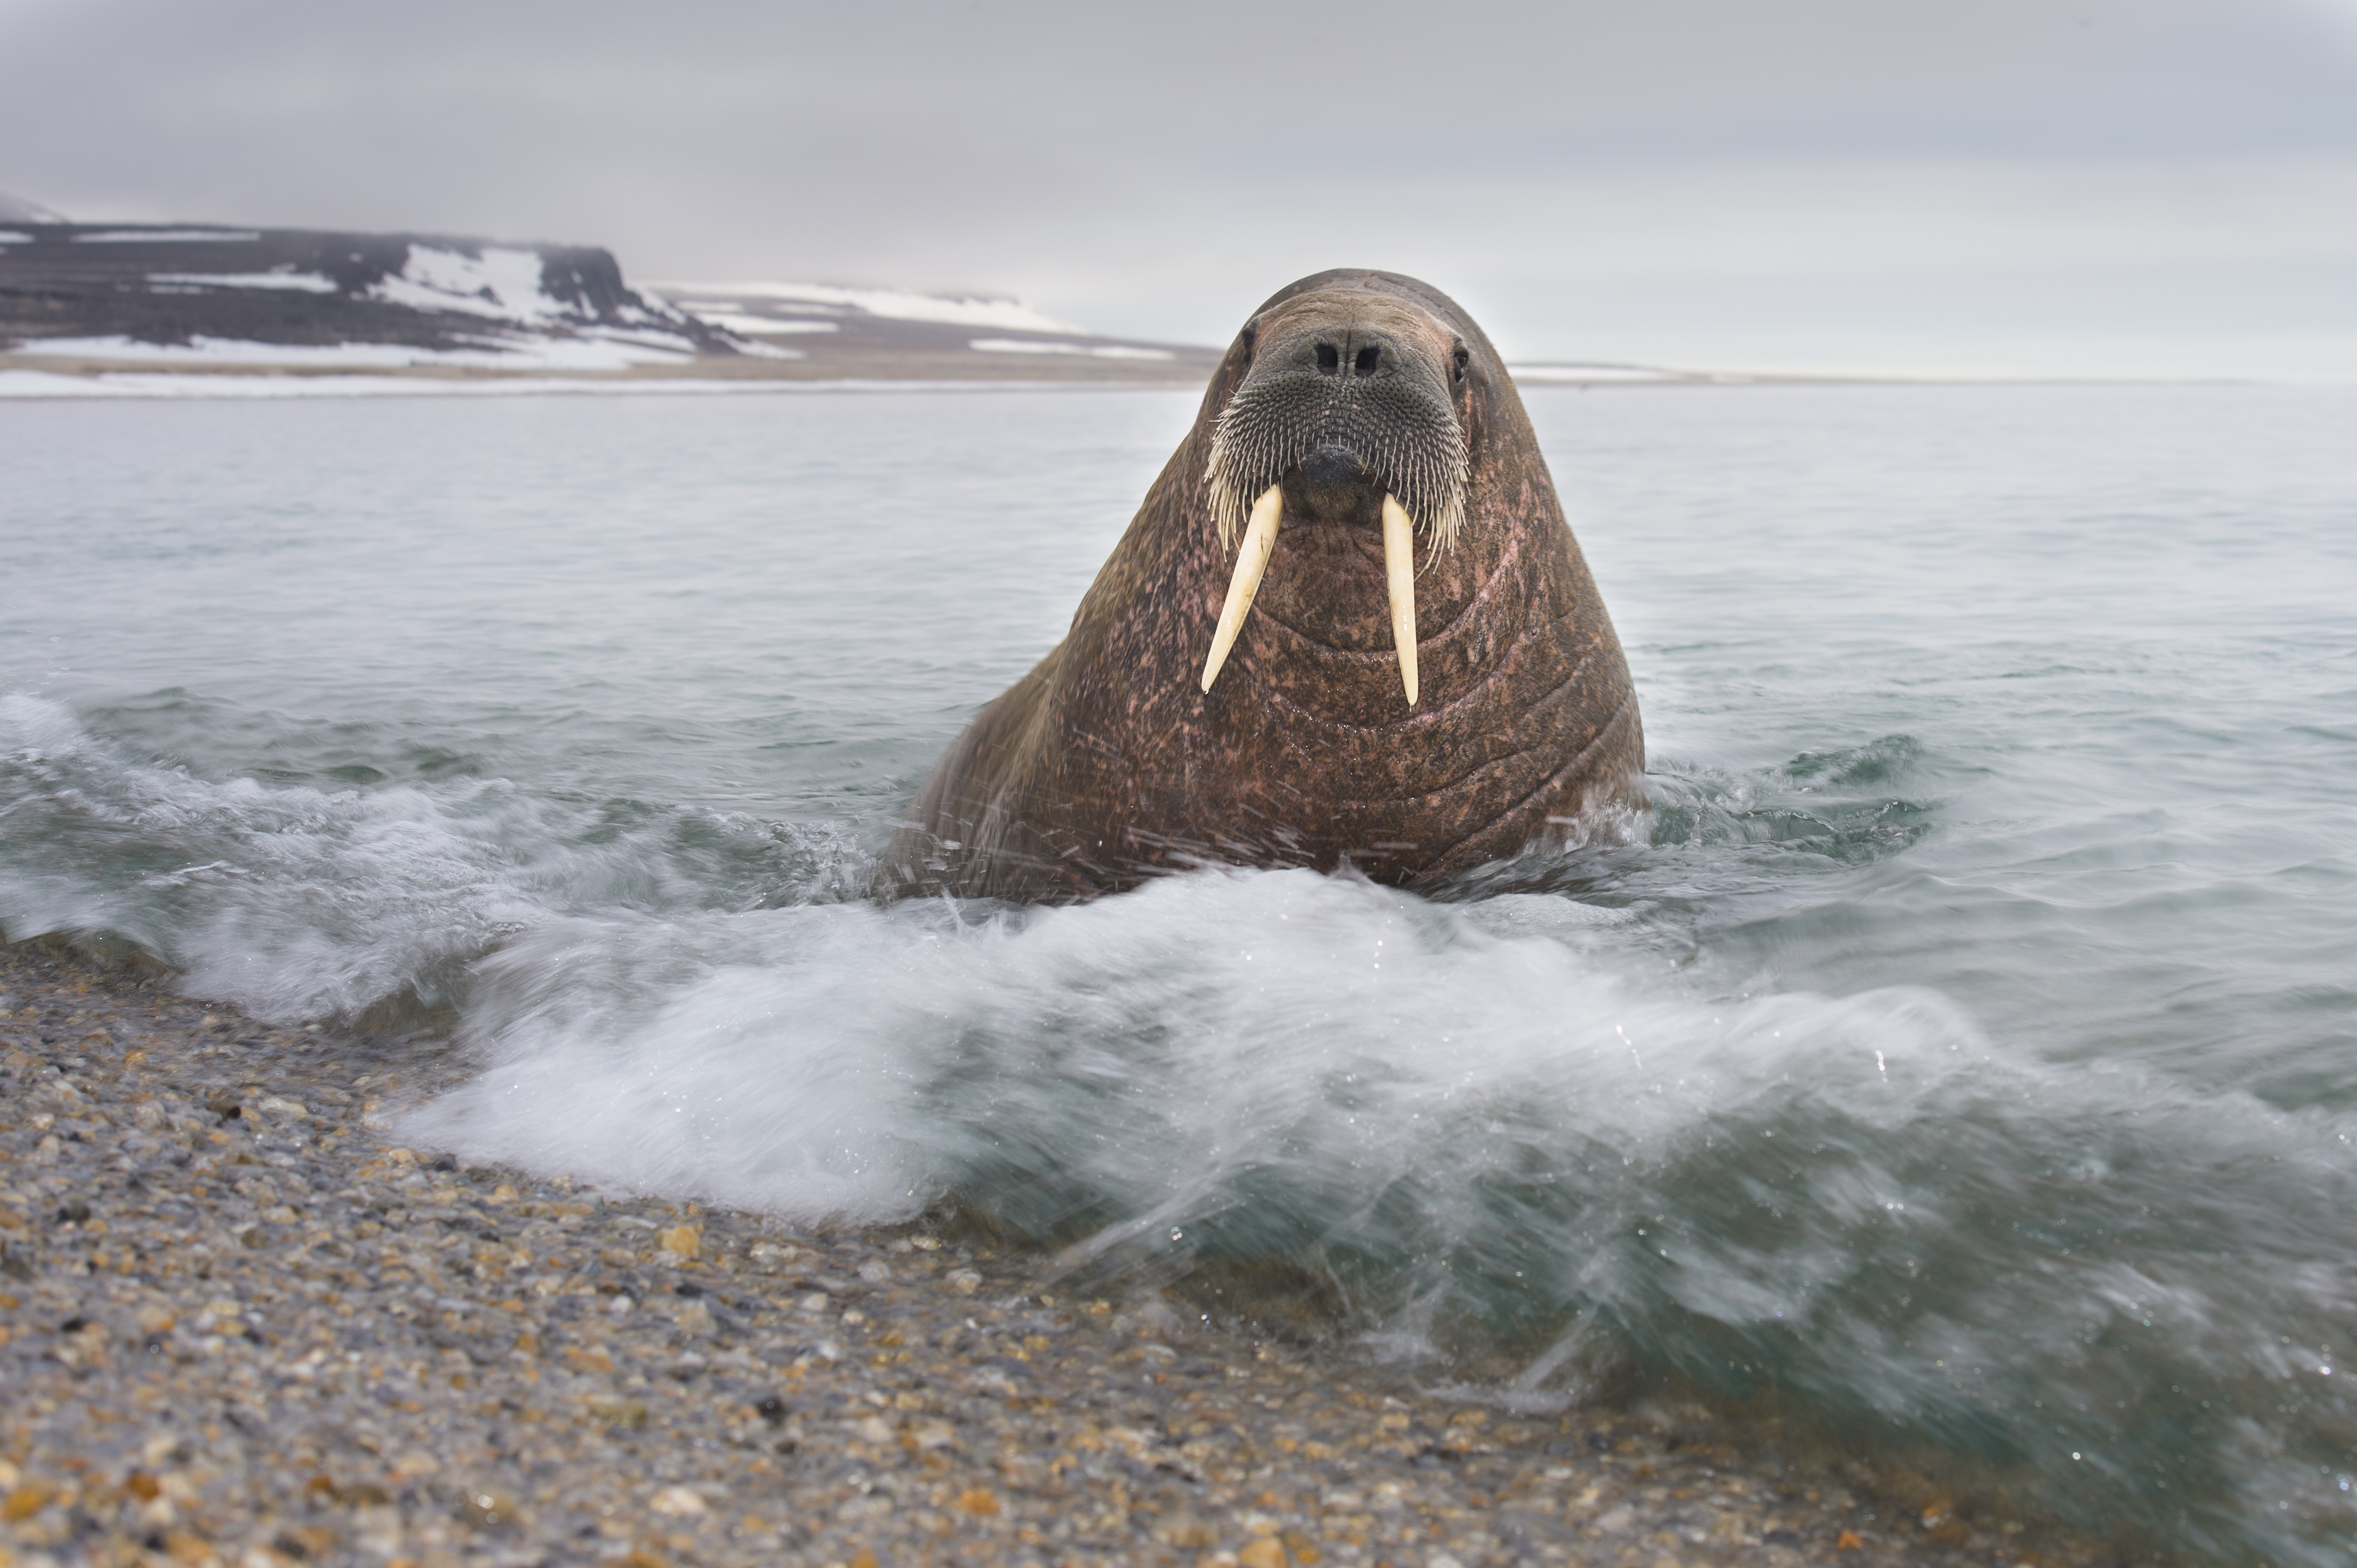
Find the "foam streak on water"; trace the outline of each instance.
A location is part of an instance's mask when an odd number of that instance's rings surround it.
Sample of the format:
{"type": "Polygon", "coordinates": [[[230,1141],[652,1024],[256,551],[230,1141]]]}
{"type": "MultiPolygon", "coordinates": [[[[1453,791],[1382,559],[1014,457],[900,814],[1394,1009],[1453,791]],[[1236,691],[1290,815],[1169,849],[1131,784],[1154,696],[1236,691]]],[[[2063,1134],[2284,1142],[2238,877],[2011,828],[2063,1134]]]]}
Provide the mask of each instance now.
{"type": "MultiPolygon", "coordinates": [[[[1727,998],[1660,979],[1625,928],[1559,900],[1519,896],[1457,908],[1308,873],[1190,875],[1088,908],[974,918],[943,908],[810,907],[683,922],[545,925],[486,964],[478,1022],[496,1067],[414,1124],[433,1142],[649,1190],[694,1194],[804,1219],[897,1219],[958,1195],[1017,1231],[1165,1276],[1198,1259],[1307,1259],[1351,1305],[1351,1326],[1397,1353],[1526,1362],[1523,1388],[1579,1392],[1635,1360],[1728,1396],[1775,1391],[1889,1435],[2072,1473],[2064,1498],[2178,1510],[2247,1505],[2233,1489],[2254,1420],[2337,1450],[2355,1431],[2333,1367],[2357,1294],[2357,1196],[2346,1116],[2285,1113],[2243,1095],[2200,1095],[2135,1070],[2059,1066],[1995,1046],[1932,992],[1727,998]]],[[[2339,1466],[2297,1486],[2301,1508],[2346,1527],[2339,1466]]]]}
{"type": "Polygon", "coordinates": [[[895,1219],[949,1204],[1095,1272],[1197,1289],[1249,1276],[1332,1341],[1523,1404],[1674,1390],[1861,1447],[1955,1455],[2104,1530],[2145,1530],[2197,1560],[2342,1563],[2356,1547],[2357,1398],[2348,1392],[2357,1265],[2357,512],[2347,395],[2236,389],[1537,392],[1532,407],[1637,673],[1652,752],[1651,842],[1498,866],[1423,897],[1308,873],[1196,873],[1075,909],[858,900],[868,858],[957,725],[1049,645],[1188,416],[1190,399],[1157,393],[292,406],[17,407],[1,517],[16,573],[0,633],[0,926],[115,933],[265,1018],[447,1023],[482,1076],[415,1116],[408,1136],[615,1186],[753,1206],[803,1222],[895,1219]]]}

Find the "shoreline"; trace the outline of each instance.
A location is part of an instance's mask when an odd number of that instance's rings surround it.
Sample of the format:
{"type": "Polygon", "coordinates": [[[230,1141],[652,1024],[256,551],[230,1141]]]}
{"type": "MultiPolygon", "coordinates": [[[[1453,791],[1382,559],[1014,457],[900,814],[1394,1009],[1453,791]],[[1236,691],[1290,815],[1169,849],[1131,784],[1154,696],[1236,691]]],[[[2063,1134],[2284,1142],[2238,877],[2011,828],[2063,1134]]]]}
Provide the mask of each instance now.
{"type": "Polygon", "coordinates": [[[469,1074],[443,1041],[264,1026],[171,992],[169,973],[145,955],[48,938],[0,948],[0,1568],[75,1563],[205,1565],[757,1563],[872,1568],[926,1562],[1472,1567],[1487,1563],[1980,1565],[2109,1563],[2122,1553],[1821,1458],[1780,1458],[1723,1415],[1652,1405],[1533,1415],[1419,1388],[1406,1374],[1208,1323],[1178,1294],[1140,1286],[1096,1298],[1047,1258],[929,1224],[802,1232],[755,1216],[604,1191],[399,1146],[387,1119],[469,1074]]]}
{"type": "Polygon", "coordinates": [[[264,362],[192,364],[44,354],[25,346],[0,351],[0,374],[41,375],[63,382],[102,383],[134,378],[199,387],[260,383],[325,388],[348,383],[396,382],[414,385],[419,392],[561,386],[607,390],[659,391],[670,386],[748,392],[855,384],[1120,388],[1201,388],[1209,377],[1189,368],[1134,368],[1125,363],[1013,355],[982,364],[943,354],[850,354],[788,360],[715,356],[611,370],[575,370],[534,364],[521,357],[514,366],[408,364],[329,366],[264,362]]]}
{"type": "MultiPolygon", "coordinates": [[[[339,367],[262,362],[193,365],[48,355],[23,347],[0,350],[0,403],[43,401],[572,395],[733,396],[855,392],[1202,391],[1209,368],[1141,366],[1131,362],[1012,355],[980,368],[968,357],[939,353],[841,354],[795,360],[705,357],[679,363],[601,371],[428,364],[339,367]]],[[[2105,380],[2080,378],[1923,378],[1734,372],[1667,372],[1630,375],[1534,363],[1514,376],[1520,392],[1861,388],[1919,389],[2002,386],[2035,389],[2299,384],[2195,380],[2105,380]]]]}
{"type": "Polygon", "coordinates": [[[0,403],[124,402],[343,402],[406,397],[590,397],[640,396],[727,398],[853,393],[929,393],[1176,392],[1200,393],[1202,382],[1188,381],[842,378],[796,380],[584,377],[534,373],[471,377],[334,372],[292,374],[159,371],[124,368],[77,375],[11,368],[0,356],[0,403]]]}

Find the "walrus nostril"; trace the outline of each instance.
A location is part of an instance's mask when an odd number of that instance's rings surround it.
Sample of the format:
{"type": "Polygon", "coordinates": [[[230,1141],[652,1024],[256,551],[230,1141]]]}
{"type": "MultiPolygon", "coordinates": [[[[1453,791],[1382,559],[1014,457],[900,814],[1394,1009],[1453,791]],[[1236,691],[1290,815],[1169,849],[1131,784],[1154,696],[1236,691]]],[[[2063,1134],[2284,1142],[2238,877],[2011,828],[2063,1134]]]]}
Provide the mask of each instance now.
{"type": "Polygon", "coordinates": [[[1353,369],[1356,375],[1365,377],[1372,375],[1380,363],[1380,349],[1372,345],[1361,349],[1355,357],[1353,369]]]}
{"type": "Polygon", "coordinates": [[[1321,374],[1334,374],[1339,369],[1340,360],[1338,351],[1332,345],[1320,342],[1316,347],[1316,356],[1318,367],[1321,374]]]}

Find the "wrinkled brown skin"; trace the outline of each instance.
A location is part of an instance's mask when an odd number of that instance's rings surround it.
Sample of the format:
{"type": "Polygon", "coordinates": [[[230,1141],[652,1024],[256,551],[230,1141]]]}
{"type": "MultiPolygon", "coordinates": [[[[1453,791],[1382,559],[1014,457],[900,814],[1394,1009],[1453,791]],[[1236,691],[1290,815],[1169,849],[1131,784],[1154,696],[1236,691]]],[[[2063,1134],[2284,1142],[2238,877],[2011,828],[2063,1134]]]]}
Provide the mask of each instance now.
{"type": "Polygon", "coordinates": [[[1519,396],[1491,344],[1457,305],[1427,285],[1394,274],[1339,269],[1297,282],[1270,299],[1227,352],[1189,431],[1078,608],[1064,641],[981,713],[950,747],[920,793],[886,861],[892,889],[1061,903],[1134,886],[1147,876],[1207,863],[1355,869],[1385,883],[1420,883],[1588,833],[1600,817],[1643,805],[1641,725],[1623,652],[1564,515],[1519,396]],[[1396,323],[1405,305],[1442,360],[1459,344],[1470,357],[1453,395],[1470,457],[1464,533],[1417,577],[1421,701],[1407,707],[1391,634],[1379,531],[1286,516],[1257,600],[1211,693],[1198,684],[1235,559],[1218,541],[1205,476],[1215,421],[1250,367],[1254,346],[1283,342],[1288,322],[1344,320],[1362,306],[1396,323]]]}

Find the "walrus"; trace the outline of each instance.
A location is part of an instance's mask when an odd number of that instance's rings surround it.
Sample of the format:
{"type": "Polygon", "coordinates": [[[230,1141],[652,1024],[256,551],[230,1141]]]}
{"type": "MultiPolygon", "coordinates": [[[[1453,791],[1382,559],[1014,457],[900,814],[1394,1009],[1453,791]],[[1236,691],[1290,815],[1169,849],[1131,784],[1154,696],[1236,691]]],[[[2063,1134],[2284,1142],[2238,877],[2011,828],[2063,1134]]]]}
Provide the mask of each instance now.
{"type": "Polygon", "coordinates": [[[1622,649],[1564,514],[1517,391],[1487,338],[1455,302],[1418,280],[1379,271],[1331,270],[1293,283],[1255,310],[1225,353],[1196,420],[1082,601],[1061,643],[970,722],[923,784],[885,861],[897,890],[1064,903],[1131,887],[1148,876],[1210,864],[1354,869],[1382,883],[1421,885],[1535,848],[1585,841],[1643,809],[1641,724],[1622,649]]]}

